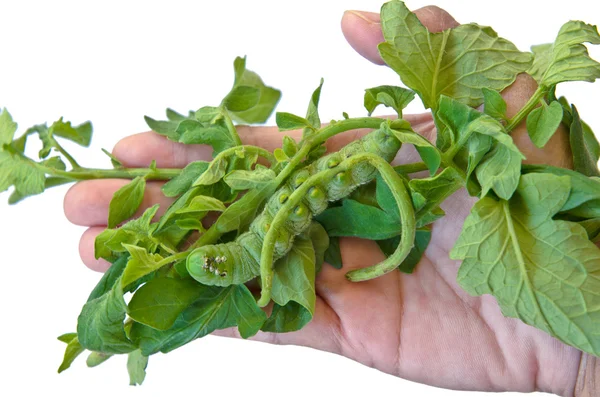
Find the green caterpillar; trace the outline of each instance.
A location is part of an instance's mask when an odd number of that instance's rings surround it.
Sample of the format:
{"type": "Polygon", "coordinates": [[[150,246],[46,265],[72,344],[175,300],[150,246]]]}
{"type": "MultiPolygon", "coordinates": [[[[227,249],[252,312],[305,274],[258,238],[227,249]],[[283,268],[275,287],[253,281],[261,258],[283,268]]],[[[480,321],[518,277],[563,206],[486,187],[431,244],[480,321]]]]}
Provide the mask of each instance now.
{"type": "Polygon", "coordinates": [[[326,209],[329,202],[337,201],[349,195],[359,186],[368,183],[374,179],[377,174],[377,168],[366,162],[357,163],[347,170],[339,164],[355,155],[368,153],[382,158],[387,162],[392,161],[402,144],[389,133],[390,129],[382,128],[370,133],[344,147],[339,151],[325,156],[305,167],[294,172],[285,183],[267,202],[262,212],[252,223],[248,231],[240,235],[235,241],[223,244],[203,246],[193,251],[187,259],[187,270],[194,279],[206,285],[225,286],[247,282],[260,274],[261,254],[265,237],[271,228],[272,221],[281,208],[289,199],[291,195],[311,177],[316,177],[319,182],[309,188],[307,192],[286,216],[283,226],[271,232],[276,234],[273,246],[273,262],[286,255],[292,247],[295,237],[305,231],[310,226],[313,217],[326,209]],[[328,178],[318,178],[325,173],[333,175],[328,178]]]}

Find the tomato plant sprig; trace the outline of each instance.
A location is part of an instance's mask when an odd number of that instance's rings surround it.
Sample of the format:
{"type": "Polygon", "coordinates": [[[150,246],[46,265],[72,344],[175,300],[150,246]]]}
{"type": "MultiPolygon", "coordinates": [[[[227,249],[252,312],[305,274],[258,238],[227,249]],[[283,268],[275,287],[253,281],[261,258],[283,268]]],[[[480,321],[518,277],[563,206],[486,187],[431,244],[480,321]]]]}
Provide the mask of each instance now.
{"type": "Polygon", "coordinates": [[[382,6],[381,19],[385,41],[379,47],[381,57],[396,72],[406,87],[387,85],[366,89],[364,103],[368,117],[348,118],[321,125],[318,108],[323,82],[315,89],[304,116],[278,111],[276,121],[280,131],[303,130],[299,142],[285,135],[282,147],[272,151],[242,143],[236,125],[264,123],[275,109],[281,94],[246,67],[245,57],[234,60],[234,86],[217,106],[205,106],[182,115],[168,108],[165,121],[146,117],[148,126],[175,143],[212,145],[213,160],[192,162],[183,169],[161,169],[154,162],[147,168],[126,168],[108,152],[113,169],[84,168],[59,142],[63,138],[87,147],[91,144],[92,128],[89,122],[75,126],[61,119],[50,125],[35,125],[16,138],[17,125],[5,108],[0,114],[0,192],[12,188],[9,204],[60,185],[87,179],[120,178],[132,180],[116,192],[109,206],[108,227],[95,240],[95,255],[112,263],[81,310],[76,332],[60,336],[68,346],[59,371],[66,370],[80,353],[89,350],[88,366],[97,365],[116,354],[127,354],[132,384],[142,383],[150,354],[174,350],[217,329],[237,326],[243,338],[261,331],[294,332],[309,323],[315,312],[315,277],[325,262],[343,269],[338,238],[350,236],[376,240],[387,259],[375,266],[346,273],[349,281],[361,282],[397,269],[411,274],[431,240],[431,225],[445,215],[440,205],[462,187],[478,199],[450,256],[462,261],[457,282],[471,295],[493,294],[506,316],[515,317],[587,353],[600,356],[598,280],[600,272],[600,178],[600,144],[573,104],[555,95],[556,85],[571,81],[593,82],[600,77],[600,64],[590,58],[584,43],[600,44],[597,28],[576,20],[564,24],[553,43],[533,47],[531,52],[523,52],[490,29],[472,23],[431,34],[401,1],[393,0],[382,6]],[[543,149],[561,124],[568,129],[574,170],[522,163],[525,159],[510,134],[524,120],[532,143],[543,149]],[[500,92],[513,83],[519,73],[529,73],[540,86],[526,104],[510,119],[500,92]],[[438,132],[436,143],[421,137],[403,117],[403,109],[417,96],[430,111],[438,132]],[[164,180],[163,193],[175,200],[157,220],[158,204],[145,210],[139,218],[131,219],[142,204],[147,180],[164,180]],[[373,131],[333,153],[326,153],[324,142],[340,133],[365,128],[373,131]],[[402,145],[413,145],[422,161],[391,167],[391,163],[402,145]],[[43,145],[36,160],[26,154],[27,141],[37,135],[43,145]],[[370,117],[380,104],[394,110],[396,120],[370,117]],[[260,297],[254,296],[245,284],[256,280],[262,289],[260,297]],[[260,307],[274,303],[269,317],[260,307]],[[211,225],[207,214],[219,214],[211,225]],[[133,295],[127,304],[123,296],[130,291],[133,295]]]}

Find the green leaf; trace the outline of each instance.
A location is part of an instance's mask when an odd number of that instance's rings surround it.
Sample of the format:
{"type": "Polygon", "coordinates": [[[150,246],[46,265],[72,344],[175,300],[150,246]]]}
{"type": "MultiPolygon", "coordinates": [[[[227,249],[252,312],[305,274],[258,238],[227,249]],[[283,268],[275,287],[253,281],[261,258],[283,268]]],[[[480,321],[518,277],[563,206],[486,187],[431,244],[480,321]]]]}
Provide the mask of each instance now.
{"type": "Polygon", "coordinates": [[[586,207],[591,207],[595,203],[600,201],[600,183],[597,179],[588,177],[576,171],[545,165],[530,165],[528,164],[523,166],[523,173],[548,173],[559,176],[566,176],[570,178],[571,186],[570,194],[568,199],[559,212],[581,217],[585,217],[586,207]]]}
{"type": "Polygon", "coordinates": [[[209,163],[207,168],[194,182],[192,186],[206,185],[210,185],[220,181],[227,172],[228,164],[229,164],[227,158],[223,157],[218,157],[209,163]]]}
{"type": "Polygon", "coordinates": [[[140,349],[132,351],[128,354],[127,367],[128,372],[130,379],[130,386],[142,385],[146,375],[146,370],[148,362],[148,357],[143,355],[140,349]]]}
{"type": "Polygon", "coordinates": [[[242,112],[248,110],[257,105],[260,97],[260,90],[253,87],[240,85],[232,89],[228,95],[224,98],[223,103],[226,109],[232,112],[242,112]]]}
{"type": "Polygon", "coordinates": [[[274,266],[274,271],[272,291],[272,300],[280,306],[284,306],[291,301],[295,301],[304,307],[312,316],[314,313],[316,300],[315,283],[315,277],[316,273],[315,264],[315,251],[311,240],[299,236],[295,239],[291,250],[282,258],[277,261],[274,266]]]}
{"type": "Polygon", "coordinates": [[[91,352],[86,360],[86,365],[91,368],[98,366],[113,356],[112,354],[109,354],[97,352],[91,352]]]}
{"type": "Polygon", "coordinates": [[[254,170],[235,170],[229,173],[223,178],[226,184],[234,190],[246,190],[256,188],[262,185],[269,184],[277,177],[273,170],[266,168],[258,168],[254,170]]]}
{"type": "Polygon", "coordinates": [[[124,168],[122,163],[113,155],[108,151],[106,149],[102,148],[102,152],[108,156],[110,158],[111,162],[112,165],[114,169],[124,168]]]}
{"type": "Polygon", "coordinates": [[[585,229],[588,236],[588,239],[597,244],[600,240],[600,218],[595,218],[591,219],[588,219],[577,223],[585,229]]]}
{"type": "Polygon", "coordinates": [[[219,107],[205,106],[196,111],[194,114],[196,120],[203,124],[217,124],[218,121],[222,120],[224,116],[222,111],[219,107]]]}
{"type": "Polygon", "coordinates": [[[186,192],[191,188],[194,181],[205,172],[208,167],[209,163],[204,161],[196,161],[190,163],[183,169],[179,175],[173,178],[163,185],[161,189],[164,195],[168,197],[175,197],[186,192]]]}
{"type": "Polygon", "coordinates": [[[185,120],[180,122],[176,129],[177,139],[180,143],[189,144],[205,144],[213,147],[213,157],[225,150],[233,147],[239,145],[237,132],[233,132],[226,126],[225,122],[222,118],[218,122],[207,124],[194,120],[185,120]]]}
{"type": "Polygon", "coordinates": [[[382,31],[386,42],[379,44],[379,51],[384,61],[399,74],[404,84],[419,94],[426,108],[436,109],[440,95],[446,95],[472,107],[478,107],[483,101],[482,87],[501,91],[515,81],[517,74],[525,71],[530,67],[532,59],[530,54],[521,52],[510,42],[501,38],[490,28],[472,24],[466,24],[438,33],[430,33],[414,14],[409,11],[402,1],[391,1],[383,5],[381,12],[382,31]]]}
{"type": "Polygon", "coordinates": [[[570,127],[570,140],[571,150],[573,154],[574,170],[588,176],[600,176],[600,172],[598,169],[598,153],[594,150],[595,142],[597,146],[597,142],[593,136],[590,138],[587,137],[577,110],[573,104],[572,109],[573,121],[570,127]]]}
{"type": "Polygon", "coordinates": [[[400,223],[386,212],[378,208],[360,203],[350,199],[344,199],[341,206],[329,208],[315,218],[316,220],[323,225],[330,237],[338,237],[347,236],[364,238],[374,240],[381,240],[396,236],[401,232],[400,223]]]}
{"type": "Polygon", "coordinates": [[[318,108],[322,88],[324,81],[322,78],[318,87],[314,91],[310,99],[306,115],[306,119],[309,123],[311,127],[303,128],[303,138],[307,137],[315,133],[319,129],[321,128],[321,123],[318,108]]]}
{"type": "Polygon", "coordinates": [[[394,86],[384,85],[365,90],[364,101],[364,105],[370,117],[377,106],[382,105],[393,108],[397,113],[399,118],[402,118],[402,110],[414,99],[415,93],[412,91],[405,88],[394,86]]]}
{"type": "Polygon", "coordinates": [[[79,341],[85,349],[100,352],[114,354],[128,353],[136,349],[130,340],[126,336],[123,323],[126,316],[126,306],[123,296],[123,289],[119,278],[107,293],[89,301],[85,304],[78,318],[77,331],[79,341]]]}
{"type": "MultiPolygon", "coordinates": [[[[398,270],[404,273],[412,273],[417,265],[421,260],[424,253],[429,244],[431,237],[431,230],[417,230],[415,237],[415,245],[404,261],[398,266],[398,270]]],[[[377,241],[377,243],[384,254],[388,257],[394,253],[400,242],[400,236],[396,236],[389,239],[377,241]]]]}
{"type": "Polygon", "coordinates": [[[92,125],[89,121],[73,127],[70,122],[64,122],[62,116],[58,121],[54,122],[50,127],[48,132],[49,136],[58,136],[72,141],[84,147],[88,147],[90,145],[93,131],[92,125]]]}
{"type": "Polygon", "coordinates": [[[412,131],[405,131],[391,130],[393,134],[400,142],[414,145],[421,158],[428,168],[430,172],[430,175],[434,175],[440,167],[441,161],[441,157],[437,148],[430,143],[427,139],[412,131]]]}
{"type": "Polygon", "coordinates": [[[166,353],[217,330],[237,326],[242,337],[247,338],[256,334],[266,320],[266,315],[256,304],[256,300],[245,285],[233,285],[226,288],[213,287],[197,284],[202,290],[201,296],[191,305],[183,311],[169,330],[161,331],[138,323],[134,323],[131,330],[131,337],[140,348],[143,354],[147,356],[160,351],[166,353]]]}
{"type": "Polygon", "coordinates": [[[13,141],[14,135],[17,129],[17,124],[13,121],[12,117],[6,108],[3,108],[0,114],[0,151],[3,145],[8,145],[13,141]]]}
{"type": "Polygon", "coordinates": [[[415,192],[425,199],[424,205],[417,209],[416,216],[418,222],[431,211],[438,207],[443,202],[456,191],[463,187],[463,180],[459,173],[453,168],[448,167],[434,177],[419,179],[413,179],[408,183],[414,198],[415,192]]]}
{"type": "Polygon", "coordinates": [[[260,77],[255,73],[246,69],[246,58],[237,57],[234,62],[235,81],[232,90],[224,99],[223,104],[228,109],[232,119],[238,122],[249,124],[264,123],[269,117],[275,108],[281,96],[281,91],[265,85],[260,77]],[[230,95],[233,95],[235,99],[231,104],[230,95]],[[247,87],[241,89],[238,87],[247,87]]]}
{"type": "Polygon", "coordinates": [[[539,148],[543,148],[554,134],[560,125],[563,118],[563,109],[559,102],[554,101],[548,105],[544,102],[541,107],[535,109],[528,115],[526,124],[528,133],[533,143],[539,148]]]}
{"type": "Polygon", "coordinates": [[[148,116],[144,116],[144,120],[150,129],[155,132],[166,137],[171,140],[178,141],[180,136],[180,134],[176,132],[178,127],[180,123],[179,121],[159,121],[152,118],[148,116]]]}
{"type": "Polygon", "coordinates": [[[128,305],[128,314],[136,322],[161,330],[167,330],[172,326],[181,312],[201,296],[202,290],[199,285],[195,280],[187,279],[178,279],[161,277],[150,280],[136,291],[128,305]]]}
{"type": "Polygon", "coordinates": [[[181,209],[180,209],[175,213],[179,214],[183,214],[193,212],[193,213],[198,212],[218,211],[220,212],[225,211],[226,207],[221,201],[215,198],[208,196],[199,195],[195,196],[187,206],[181,209]]]}
{"type": "Polygon", "coordinates": [[[329,236],[329,244],[327,250],[325,251],[324,258],[325,262],[330,264],[333,267],[337,269],[341,269],[343,265],[340,248],[339,241],[339,237],[329,236]]]}
{"type": "Polygon", "coordinates": [[[296,141],[292,138],[288,136],[284,136],[283,141],[282,148],[285,154],[289,157],[293,157],[297,152],[299,148],[299,147],[296,141]]]}
{"type": "Polygon", "coordinates": [[[149,253],[146,249],[141,247],[123,243],[123,247],[129,252],[130,256],[125,269],[121,278],[122,288],[149,274],[157,270],[164,265],[160,262],[164,259],[161,255],[149,253]]]}
{"type": "MultiPolygon", "coordinates": [[[[74,361],[85,349],[80,344],[76,334],[75,336],[68,341],[63,360],[58,370],[58,374],[69,368],[74,361]]],[[[65,340],[60,337],[58,339],[64,342],[65,340]]]]}
{"type": "Polygon", "coordinates": [[[280,131],[286,131],[299,129],[308,127],[308,128],[312,127],[311,123],[306,119],[302,117],[289,113],[283,112],[276,112],[276,123],[280,131]]]}
{"type": "Polygon", "coordinates": [[[485,86],[482,90],[484,97],[484,113],[496,119],[502,120],[506,120],[506,115],[507,105],[506,103],[498,91],[488,89],[485,86]]]}
{"type": "Polygon", "coordinates": [[[138,176],[129,183],[116,191],[113,196],[109,205],[108,222],[108,228],[112,229],[122,222],[132,217],[140,206],[143,201],[146,184],[146,181],[144,177],[138,176]]]}
{"type": "Polygon", "coordinates": [[[114,256],[113,253],[122,253],[127,251],[122,244],[124,243],[143,247],[150,251],[154,251],[159,244],[151,237],[157,226],[155,223],[151,225],[151,221],[158,211],[159,206],[158,204],[147,209],[139,218],[131,220],[117,229],[106,229],[96,237],[95,244],[95,258],[101,257],[109,260],[114,256]]]}
{"type": "MultiPolygon", "coordinates": [[[[168,120],[171,121],[182,121],[188,118],[190,118],[189,117],[179,113],[173,110],[174,109],[167,108],[166,111],[166,115],[168,120]]],[[[190,117],[192,114],[192,112],[190,112],[190,117]]]]}
{"type": "Polygon", "coordinates": [[[600,38],[596,26],[586,24],[580,21],[569,21],[561,27],[554,44],[534,47],[535,60],[531,68],[528,72],[535,78],[541,86],[550,87],[562,82],[571,81],[582,81],[593,82],[600,77],[600,64],[589,57],[587,49],[583,43],[600,44],[600,38]]]}
{"type": "Polygon", "coordinates": [[[330,239],[325,229],[319,222],[313,221],[308,229],[307,234],[311,241],[315,252],[315,262],[316,274],[320,271],[323,264],[325,260],[325,254],[330,244],[330,239]]]}
{"type": "Polygon", "coordinates": [[[521,157],[514,152],[508,149],[507,146],[496,144],[490,153],[484,159],[475,171],[477,179],[481,185],[482,189],[481,197],[485,196],[492,189],[500,198],[509,199],[513,194],[519,183],[521,172],[521,157]]]}
{"type": "Polygon", "coordinates": [[[600,298],[598,281],[600,277],[600,250],[589,240],[584,228],[575,223],[551,219],[568,201],[570,191],[570,178],[544,174],[533,173],[522,176],[516,195],[509,201],[485,197],[476,203],[451,254],[452,259],[463,260],[458,276],[458,283],[471,295],[491,294],[495,296],[505,316],[519,318],[525,323],[536,327],[572,346],[594,355],[600,355],[600,298]]]}
{"type": "Polygon", "coordinates": [[[267,198],[271,196],[278,187],[276,183],[259,185],[257,188],[250,190],[239,200],[230,205],[224,213],[217,219],[216,228],[220,233],[224,233],[235,230],[244,230],[254,219],[258,211],[267,198]]]}
{"type": "Polygon", "coordinates": [[[43,192],[45,188],[45,173],[32,161],[19,154],[13,153],[10,149],[5,151],[0,150],[0,192],[5,191],[13,185],[15,190],[22,197],[35,195],[43,192]]]}
{"type": "Polygon", "coordinates": [[[289,301],[285,306],[281,306],[275,303],[270,316],[266,321],[261,329],[263,332],[274,332],[278,333],[293,332],[301,329],[312,320],[313,315],[302,305],[294,301],[289,301]]]}

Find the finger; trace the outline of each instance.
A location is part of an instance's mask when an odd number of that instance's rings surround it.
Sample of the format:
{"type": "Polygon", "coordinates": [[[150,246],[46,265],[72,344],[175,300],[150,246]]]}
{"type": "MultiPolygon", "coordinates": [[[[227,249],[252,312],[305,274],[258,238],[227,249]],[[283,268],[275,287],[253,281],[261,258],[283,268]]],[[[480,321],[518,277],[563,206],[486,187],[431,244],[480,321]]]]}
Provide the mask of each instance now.
{"type": "MultiPolygon", "coordinates": [[[[106,179],[108,180],[88,181],[83,181],[76,184],[70,188],[65,196],[63,205],[65,214],[68,220],[76,225],[85,226],[98,226],[107,224],[110,201],[117,190],[131,181],[126,180],[115,179],[106,179]]],[[[148,208],[156,204],[160,205],[157,216],[160,216],[173,201],[173,199],[165,197],[161,190],[163,183],[151,181],[147,183],[142,203],[139,208],[134,217],[138,217],[148,208]]]]}
{"type": "MultiPolygon", "coordinates": [[[[377,47],[384,39],[381,29],[380,16],[376,13],[360,11],[347,11],[342,18],[342,31],[349,44],[361,55],[370,61],[374,63],[382,65],[384,62],[379,54],[377,47]]],[[[421,22],[430,32],[435,33],[460,25],[447,11],[435,6],[428,6],[414,11],[417,17],[421,22]]]]}
{"type": "Polygon", "coordinates": [[[97,260],[94,255],[94,243],[97,236],[105,230],[106,227],[96,226],[88,229],[81,236],[79,244],[79,253],[82,260],[85,265],[92,270],[100,272],[105,272],[111,265],[109,262],[101,258],[97,260]]]}
{"type": "MultiPolygon", "coordinates": [[[[525,119],[510,133],[516,144],[526,157],[525,163],[532,164],[547,164],[564,168],[572,168],[573,166],[569,140],[569,134],[565,127],[561,125],[557,131],[548,142],[545,147],[541,149],[535,146],[531,140],[527,131],[525,119]]],[[[507,110],[506,114],[509,119],[517,114],[520,109],[525,105],[537,89],[537,83],[532,77],[526,74],[520,74],[512,85],[505,89],[501,94],[507,104],[507,110]]]]}
{"type": "MultiPolygon", "coordinates": [[[[183,168],[192,161],[210,161],[212,157],[212,148],[207,145],[196,145],[184,144],[168,140],[167,138],[154,132],[150,131],[129,136],[119,141],[113,149],[113,154],[127,167],[147,167],[155,159],[159,168],[183,168]]],[[[236,127],[240,138],[244,144],[258,146],[271,151],[282,146],[283,137],[287,135],[298,141],[302,138],[302,130],[287,131],[283,133],[276,127],[254,127],[241,125],[236,127]]],[[[371,131],[366,128],[336,135],[327,141],[328,151],[335,151],[353,140],[357,139],[371,131]]],[[[404,118],[409,121],[417,132],[423,132],[430,135],[431,128],[427,124],[432,122],[429,113],[419,115],[405,115],[404,118]]]]}

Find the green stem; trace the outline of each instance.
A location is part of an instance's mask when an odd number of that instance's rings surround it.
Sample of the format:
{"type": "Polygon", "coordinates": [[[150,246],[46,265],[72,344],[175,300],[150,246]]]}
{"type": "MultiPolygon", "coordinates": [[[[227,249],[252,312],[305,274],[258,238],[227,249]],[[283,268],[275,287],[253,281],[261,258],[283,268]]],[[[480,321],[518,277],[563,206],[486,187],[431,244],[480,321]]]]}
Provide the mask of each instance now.
{"type": "MultiPolygon", "coordinates": [[[[367,117],[365,118],[348,119],[336,122],[324,127],[315,134],[306,140],[301,141],[301,146],[297,153],[292,157],[284,169],[280,172],[272,183],[276,187],[282,184],[291,174],[305,158],[313,147],[323,142],[327,139],[339,133],[361,128],[379,128],[384,119],[367,117]]],[[[201,247],[205,245],[213,244],[220,238],[223,233],[218,230],[218,219],[189,249],[193,249],[201,247]]],[[[228,208],[221,215],[227,214],[228,208]]]]}
{"type": "Polygon", "coordinates": [[[65,171],[43,166],[38,163],[34,163],[39,167],[47,174],[59,177],[69,178],[73,181],[82,180],[105,179],[132,179],[139,176],[143,176],[148,180],[167,180],[177,176],[181,173],[182,169],[161,169],[139,168],[109,169],[100,169],[80,168],[76,170],[69,171],[65,171]]]}
{"type": "Polygon", "coordinates": [[[361,118],[356,118],[343,120],[334,122],[323,128],[318,132],[316,134],[304,139],[300,143],[300,145],[308,144],[313,147],[340,133],[352,130],[364,128],[372,129],[376,129],[380,127],[382,123],[386,121],[385,119],[372,117],[365,117],[361,118]]]}
{"type": "Polygon", "coordinates": [[[306,195],[309,189],[325,180],[330,180],[340,173],[347,171],[359,163],[367,162],[378,169],[385,182],[389,185],[398,205],[401,219],[402,234],[400,243],[395,253],[379,264],[369,267],[349,272],[345,275],[352,281],[364,281],[380,276],[396,268],[406,257],[410,252],[414,243],[416,223],[414,211],[411,198],[401,178],[385,160],[371,153],[362,153],[344,160],[338,166],[320,172],[310,177],[290,195],[287,201],[283,204],[274,217],[264,238],[260,264],[261,284],[261,297],[256,303],[263,308],[270,302],[273,277],[274,245],[278,235],[277,231],[281,229],[293,209],[306,195]]]}
{"type": "Polygon", "coordinates": [[[548,92],[549,88],[543,86],[539,86],[533,95],[528,101],[523,108],[521,108],[517,114],[509,120],[506,129],[509,134],[512,131],[528,116],[530,112],[538,106],[540,100],[546,96],[548,92]]]}
{"type": "Polygon", "coordinates": [[[157,267],[160,267],[170,263],[179,261],[185,259],[191,254],[191,250],[187,250],[187,251],[180,252],[173,255],[169,256],[158,262],[157,267]]]}
{"type": "Polygon", "coordinates": [[[83,168],[77,163],[77,162],[60,144],[53,138],[52,137],[52,142],[55,149],[59,151],[69,162],[71,165],[73,169],[77,169],[78,170],[83,168]]]}
{"type": "Polygon", "coordinates": [[[222,108],[221,107],[221,112],[225,121],[226,126],[232,136],[236,142],[236,145],[242,145],[242,142],[237,131],[237,129],[233,123],[226,109],[222,108]]]}
{"type": "Polygon", "coordinates": [[[428,171],[429,169],[425,163],[423,162],[415,162],[417,163],[404,164],[393,167],[396,172],[397,173],[406,175],[410,174],[424,171],[428,171]]]}

